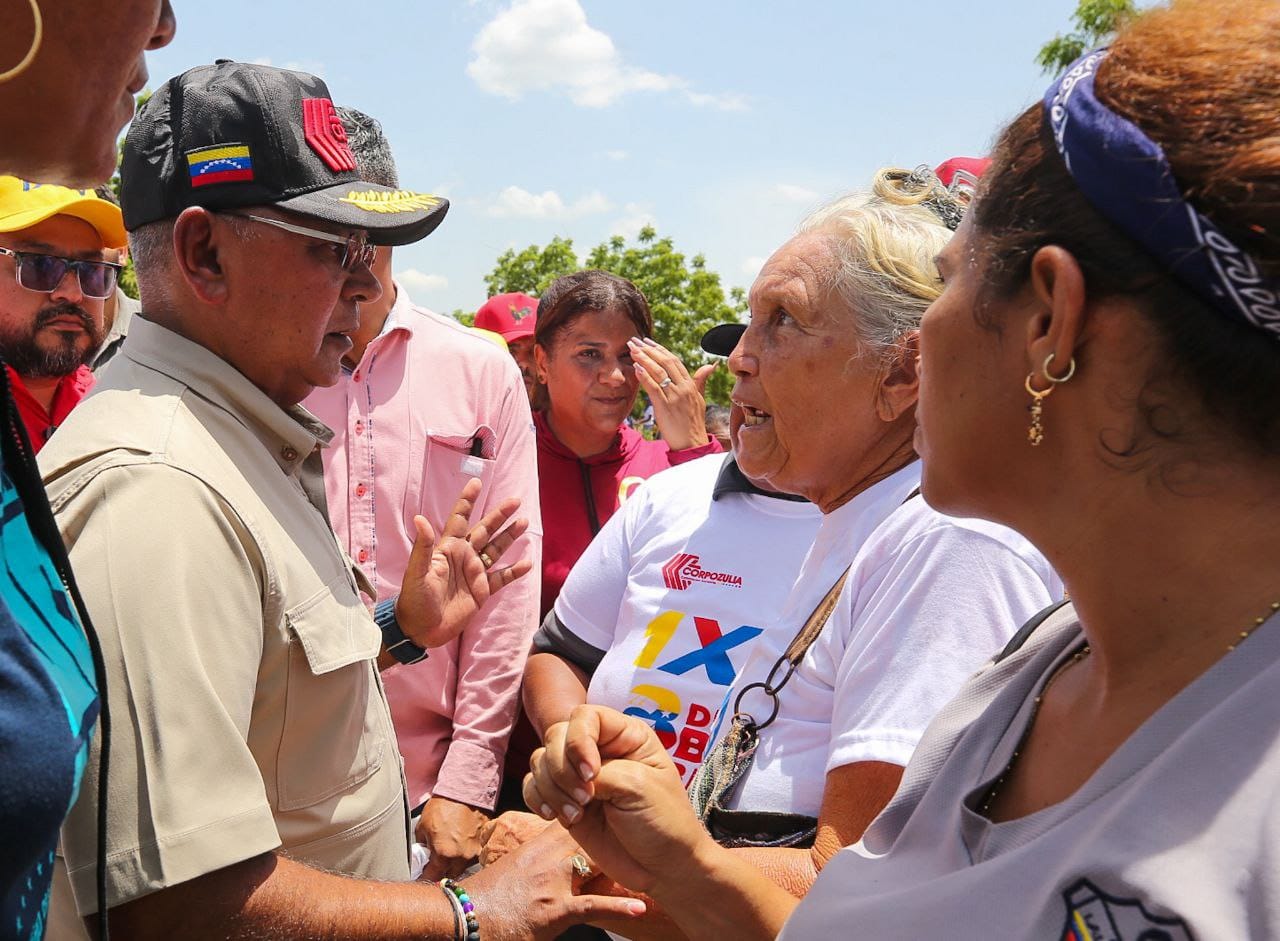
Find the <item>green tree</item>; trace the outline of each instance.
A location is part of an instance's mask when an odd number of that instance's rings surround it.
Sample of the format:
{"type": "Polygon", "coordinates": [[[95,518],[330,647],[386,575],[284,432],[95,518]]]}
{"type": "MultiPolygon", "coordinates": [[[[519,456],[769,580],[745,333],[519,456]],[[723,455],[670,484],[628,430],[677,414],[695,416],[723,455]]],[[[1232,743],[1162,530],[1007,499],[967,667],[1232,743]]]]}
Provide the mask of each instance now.
{"type": "MultiPolygon", "coordinates": [[[[120,288],[130,297],[136,300],[139,296],[137,281],[132,258],[127,256],[124,269],[120,274],[119,281],[120,288]]],[[[107,185],[119,200],[121,181],[119,169],[123,156],[123,147],[126,134],[123,131],[118,141],[118,151],[117,168],[107,185]]],[[[149,89],[145,89],[135,98],[135,113],[148,101],[152,94],[149,89]]]]}
{"type": "Polygon", "coordinates": [[[519,252],[509,249],[498,258],[492,272],[484,278],[489,297],[504,293],[519,292],[539,296],[553,280],[559,277],[580,269],[581,265],[573,248],[572,240],[555,236],[545,247],[531,245],[519,252]]]}
{"type": "Polygon", "coordinates": [[[1089,49],[1100,44],[1112,35],[1137,13],[1134,0],[1079,0],[1077,8],[1072,17],[1075,29],[1066,35],[1059,34],[1042,46],[1035,60],[1046,74],[1057,75],[1089,49]]]}
{"type": "MultiPolygon", "coordinates": [[[[508,250],[497,259],[493,271],[484,279],[490,295],[518,290],[538,296],[556,278],[585,267],[602,269],[629,279],[645,294],[654,318],[656,340],[679,356],[691,373],[699,366],[714,360],[703,352],[698,341],[706,330],[719,323],[738,320],[746,308],[745,295],[736,287],[726,295],[718,274],[708,269],[703,255],[698,254],[689,259],[675,249],[671,238],[660,238],[651,226],[641,229],[634,244],[617,235],[595,247],[580,263],[569,239],[556,237],[544,247],[532,245],[521,251],[508,250]]],[[[706,390],[708,402],[726,404],[733,380],[723,367],[712,374],[706,390]]]]}

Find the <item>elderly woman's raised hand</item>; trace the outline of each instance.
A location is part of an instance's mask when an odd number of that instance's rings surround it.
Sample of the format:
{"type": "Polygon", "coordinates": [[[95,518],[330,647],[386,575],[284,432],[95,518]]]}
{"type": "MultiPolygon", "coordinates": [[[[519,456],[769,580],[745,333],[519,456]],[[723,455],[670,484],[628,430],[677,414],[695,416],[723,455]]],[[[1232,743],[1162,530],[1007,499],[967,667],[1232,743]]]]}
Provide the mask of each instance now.
{"type": "Polygon", "coordinates": [[[629,344],[637,375],[654,408],[654,418],[663,439],[674,452],[708,444],[705,420],[706,406],[704,392],[707,380],[716,367],[714,363],[700,367],[692,376],[678,357],[653,340],[632,338],[629,344]]]}
{"type": "Polygon", "coordinates": [[[676,768],[648,724],[601,706],[585,705],[575,708],[568,719],[547,729],[546,746],[533,754],[530,774],[525,778],[523,796],[530,808],[546,819],[559,819],[604,872],[628,888],[657,895],[662,883],[678,884],[686,873],[696,873],[706,852],[719,850],[695,816],[676,768]]]}

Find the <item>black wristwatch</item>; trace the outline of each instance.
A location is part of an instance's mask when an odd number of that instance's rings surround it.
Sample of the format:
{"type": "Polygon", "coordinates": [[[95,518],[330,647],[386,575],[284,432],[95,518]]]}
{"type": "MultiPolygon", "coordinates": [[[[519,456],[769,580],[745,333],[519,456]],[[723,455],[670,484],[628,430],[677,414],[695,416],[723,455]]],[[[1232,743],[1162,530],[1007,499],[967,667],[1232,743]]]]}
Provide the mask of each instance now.
{"type": "Polygon", "coordinates": [[[395,608],[398,596],[377,603],[374,610],[374,619],[381,631],[384,644],[388,652],[400,663],[408,665],[420,662],[428,658],[428,651],[416,644],[404,634],[396,617],[395,608]]]}

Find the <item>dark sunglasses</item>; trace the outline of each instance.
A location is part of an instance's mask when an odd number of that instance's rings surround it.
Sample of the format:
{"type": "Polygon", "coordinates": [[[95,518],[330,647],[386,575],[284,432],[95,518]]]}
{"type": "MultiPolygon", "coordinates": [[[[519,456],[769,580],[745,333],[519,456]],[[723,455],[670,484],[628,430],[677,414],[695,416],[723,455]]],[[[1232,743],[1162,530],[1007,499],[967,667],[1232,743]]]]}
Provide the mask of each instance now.
{"type": "Polygon", "coordinates": [[[114,293],[121,265],[107,262],[81,260],[40,253],[15,251],[0,246],[0,254],[15,258],[15,272],[17,283],[25,289],[42,293],[52,293],[61,283],[70,269],[76,272],[81,293],[86,297],[96,299],[105,299],[114,293]]]}

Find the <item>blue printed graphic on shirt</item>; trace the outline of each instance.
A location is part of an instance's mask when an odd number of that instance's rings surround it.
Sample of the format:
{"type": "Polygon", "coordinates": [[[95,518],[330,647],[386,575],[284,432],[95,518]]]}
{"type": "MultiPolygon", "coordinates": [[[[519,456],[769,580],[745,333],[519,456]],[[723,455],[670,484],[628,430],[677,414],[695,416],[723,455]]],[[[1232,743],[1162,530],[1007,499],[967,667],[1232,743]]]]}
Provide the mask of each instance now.
{"type": "Polygon", "coordinates": [[[59,826],[77,795],[99,706],[89,646],[51,559],[33,534],[16,489],[7,472],[0,474],[0,795],[0,829],[5,835],[7,861],[0,862],[0,938],[36,941],[44,936],[54,852],[59,826]]]}

